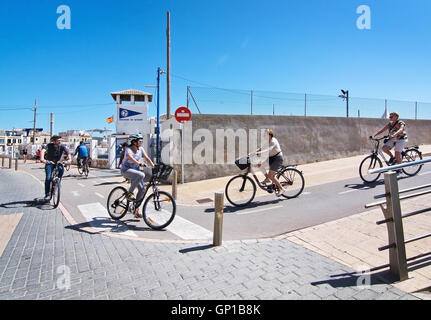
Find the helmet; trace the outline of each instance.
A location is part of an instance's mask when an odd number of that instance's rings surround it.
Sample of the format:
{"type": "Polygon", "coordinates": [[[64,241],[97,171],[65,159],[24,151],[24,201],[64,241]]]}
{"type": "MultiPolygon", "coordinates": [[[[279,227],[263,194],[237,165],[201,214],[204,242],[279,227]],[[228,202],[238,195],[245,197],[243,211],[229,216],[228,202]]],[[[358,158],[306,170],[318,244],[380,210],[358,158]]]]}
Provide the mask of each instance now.
{"type": "Polygon", "coordinates": [[[129,138],[134,139],[142,139],[143,137],[143,135],[139,133],[137,134],[133,134],[129,136],[129,138]]]}

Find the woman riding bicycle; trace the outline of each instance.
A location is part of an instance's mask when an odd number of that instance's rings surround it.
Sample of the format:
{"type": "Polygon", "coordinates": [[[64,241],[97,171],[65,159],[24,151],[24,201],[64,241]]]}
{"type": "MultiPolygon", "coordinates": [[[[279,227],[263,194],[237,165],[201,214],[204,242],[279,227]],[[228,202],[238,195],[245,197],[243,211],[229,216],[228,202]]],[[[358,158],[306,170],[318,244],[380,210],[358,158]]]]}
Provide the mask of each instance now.
{"type": "MultiPolygon", "coordinates": [[[[282,152],[278,141],[275,137],[273,130],[267,129],[265,133],[265,138],[269,139],[269,146],[267,150],[263,150],[262,151],[260,147],[255,154],[261,154],[269,151],[269,173],[264,172],[266,179],[261,184],[265,184],[273,182],[277,186],[278,190],[276,193],[276,196],[279,197],[287,191],[283,188],[275,175],[278,169],[282,166],[284,161],[282,152]]],[[[262,165],[259,163],[259,167],[262,165]]]]}
{"type": "Polygon", "coordinates": [[[396,111],[389,114],[390,122],[383,128],[377,132],[374,136],[375,137],[387,130],[389,130],[389,138],[381,149],[390,156],[389,162],[393,164],[393,162],[396,158],[396,164],[402,164],[402,152],[406,146],[408,141],[405,127],[406,125],[403,121],[399,120],[399,115],[396,111]],[[395,159],[390,150],[393,148],[395,146],[395,159]]]}
{"type": "MultiPolygon", "coordinates": [[[[132,136],[133,138],[129,147],[126,149],[124,159],[121,166],[121,173],[123,177],[131,181],[131,185],[128,191],[129,192],[128,196],[127,196],[129,200],[134,200],[138,199],[141,200],[145,192],[145,181],[144,183],[145,174],[141,171],[139,169],[140,166],[145,166],[145,163],[141,160],[145,159],[152,167],[154,164],[148,156],[143,148],[139,146],[138,139],[140,138],[136,136],[132,136]],[[138,193],[135,199],[133,192],[137,186],[138,188],[138,193]]],[[[137,213],[136,211],[135,216],[139,217],[138,211],[137,213]]]]}

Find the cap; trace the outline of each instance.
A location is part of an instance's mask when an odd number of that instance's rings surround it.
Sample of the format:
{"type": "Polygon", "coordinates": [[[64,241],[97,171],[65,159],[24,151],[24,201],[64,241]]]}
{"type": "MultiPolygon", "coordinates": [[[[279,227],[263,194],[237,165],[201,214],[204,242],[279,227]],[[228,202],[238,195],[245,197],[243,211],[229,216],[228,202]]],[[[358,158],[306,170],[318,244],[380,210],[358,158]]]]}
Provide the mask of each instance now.
{"type": "Polygon", "coordinates": [[[53,141],[59,139],[61,139],[61,136],[55,135],[53,136],[52,136],[50,140],[53,141]]]}

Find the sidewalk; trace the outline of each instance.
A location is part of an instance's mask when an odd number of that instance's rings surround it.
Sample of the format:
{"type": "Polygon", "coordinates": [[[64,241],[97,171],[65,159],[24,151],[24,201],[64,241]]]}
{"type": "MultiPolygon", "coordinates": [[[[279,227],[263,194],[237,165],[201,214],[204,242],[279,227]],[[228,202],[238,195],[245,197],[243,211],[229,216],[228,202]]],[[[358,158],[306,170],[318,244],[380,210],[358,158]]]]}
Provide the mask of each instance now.
{"type": "Polygon", "coordinates": [[[14,230],[0,257],[0,299],[53,300],[61,299],[70,300],[109,299],[156,300],[292,300],[344,300],[385,299],[410,300],[418,298],[384,282],[381,278],[371,275],[369,287],[363,286],[361,280],[362,275],[354,274],[352,269],[286,239],[274,239],[225,243],[222,247],[190,243],[167,243],[145,242],[119,239],[75,229],[67,223],[59,209],[47,210],[42,207],[28,205],[30,200],[39,195],[39,182],[27,178],[26,173],[0,169],[0,179],[9,183],[0,185],[0,218],[8,219],[14,230]]]}

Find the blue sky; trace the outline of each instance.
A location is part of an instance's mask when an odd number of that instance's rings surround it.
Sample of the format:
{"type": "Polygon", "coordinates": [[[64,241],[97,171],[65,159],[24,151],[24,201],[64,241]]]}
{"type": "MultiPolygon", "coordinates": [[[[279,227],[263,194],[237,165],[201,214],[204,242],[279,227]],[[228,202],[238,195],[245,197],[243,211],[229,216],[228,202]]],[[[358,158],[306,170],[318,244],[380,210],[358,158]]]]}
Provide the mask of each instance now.
{"type": "MultiPolygon", "coordinates": [[[[106,119],[115,113],[115,106],[109,92],[133,88],[155,93],[155,89],[144,87],[155,84],[157,67],[166,68],[166,11],[171,11],[171,63],[172,109],[186,104],[186,85],[199,86],[196,82],[223,88],[338,95],[341,88],[348,88],[352,97],[362,97],[431,102],[430,79],[431,69],[430,56],[431,4],[429,0],[400,1],[396,0],[270,0],[266,1],[244,0],[139,0],[110,1],[52,0],[26,1],[1,1],[0,10],[0,128],[32,127],[34,99],[38,101],[38,127],[49,128],[49,112],[55,112],[55,132],[68,129],[115,128],[114,124],[107,125],[106,119]],[[364,4],[371,8],[371,30],[359,30],[356,25],[357,7],[364,4]],[[56,25],[59,5],[68,5],[71,10],[71,30],[59,30],[56,25]]],[[[166,77],[162,75],[161,98],[161,109],[165,111],[166,77]]],[[[155,114],[155,104],[150,104],[150,114],[155,114]]],[[[202,113],[218,112],[210,108],[202,113]]]]}

